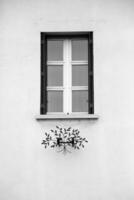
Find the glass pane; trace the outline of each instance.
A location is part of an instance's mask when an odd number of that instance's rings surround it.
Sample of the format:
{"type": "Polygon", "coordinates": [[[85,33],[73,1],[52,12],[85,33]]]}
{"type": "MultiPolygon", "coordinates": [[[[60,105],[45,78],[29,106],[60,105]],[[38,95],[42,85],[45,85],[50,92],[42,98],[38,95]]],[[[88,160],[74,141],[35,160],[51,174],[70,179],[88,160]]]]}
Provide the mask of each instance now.
{"type": "Polygon", "coordinates": [[[88,40],[72,40],[72,58],[73,62],[75,60],[83,60],[87,61],[88,59],[88,40]]]}
{"type": "Polygon", "coordinates": [[[48,61],[62,61],[63,59],[63,41],[61,40],[48,40],[47,43],[47,57],[48,61]]]}
{"type": "Polygon", "coordinates": [[[54,66],[56,65],[52,66],[49,65],[47,68],[47,85],[50,86],[62,86],[63,84],[63,66],[54,66]]]}
{"type": "Polygon", "coordinates": [[[72,68],[72,85],[75,86],[88,86],[88,66],[86,65],[80,65],[76,66],[78,65],[73,65],[72,68]]]}
{"type": "Polygon", "coordinates": [[[72,91],[72,111],[75,112],[87,112],[88,110],[88,91],[72,91]]]}
{"type": "Polygon", "coordinates": [[[47,111],[50,112],[63,112],[63,92],[61,91],[48,91],[47,94],[48,95],[47,98],[47,111]]]}

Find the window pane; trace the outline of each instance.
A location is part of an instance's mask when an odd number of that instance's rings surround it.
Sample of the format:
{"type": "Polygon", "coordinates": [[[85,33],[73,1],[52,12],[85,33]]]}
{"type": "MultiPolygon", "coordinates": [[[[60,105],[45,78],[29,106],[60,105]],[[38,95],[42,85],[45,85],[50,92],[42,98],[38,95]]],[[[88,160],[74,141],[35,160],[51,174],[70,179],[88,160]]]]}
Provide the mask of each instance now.
{"type": "Polygon", "coordinates": [[[52,66],[49,65],[47,68],[47,86],[62,86],[63,84],[63,66],[54,66],[56,65],[52,66]]]}
{"type": "Polygon", "coordinates": [[[88,91],[72,91],[72,111],[75,112],[87,112],[88,110],[88,91]]]}
{"type": "Polygon", "coordinates": [[[73,65],[72,68],[72,85],[75,86],[88,86],[88,66],[86,65],[80,65],[76,66],[78,65],[73,65]]]}
{"type": "Polygon", "coordinates": [[[63,92],[61,91],[48,91],[47,94],[47,111],[50,112],[63,112],[63,92]]]}
{"type": "Polygon", "coordinates": [[[62,61],[63,59],[63,41],[61,40],[48,40],[47,45],[47,57],[48,61],[62,61]]]}
{"type": "Polygon", "coordinates": [[[73,62],[75,60],[86,60],[87,62],[88,58],[88,40],[72,40],[72,58],[73,62]]]}

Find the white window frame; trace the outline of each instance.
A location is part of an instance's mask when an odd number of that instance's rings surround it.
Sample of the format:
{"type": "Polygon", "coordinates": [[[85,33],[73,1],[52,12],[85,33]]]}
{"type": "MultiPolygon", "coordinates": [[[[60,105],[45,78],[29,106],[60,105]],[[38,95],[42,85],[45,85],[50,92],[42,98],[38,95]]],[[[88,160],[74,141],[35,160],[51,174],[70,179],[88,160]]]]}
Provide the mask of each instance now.
{"type": "MultiPolygon", "coordinates": [[[[77,90],[88,91],[88,86],[72,86],[72,66],[75,65],[88,65],[88,61],[72,61],[72,39],[57,39],[63,41],[63,61],[47,61],[47,65],[56,66],[54,65],[59,65],[63,66],[63,86],[47,86],[47,91],[63,91],[63,112],[47,112],[48,115],[59,114],[63,113],[64,114],[68,115],[73,114],[77,115],[82,114],[86,114],[88,113],[88,109],[87,112],[72,112],[72,91],[75,90],[75,91],[77,90]]],[[[55,39],[50,39],[53,40],[57,40],[55,39]]],[[[75,40],[74,38],[73,40],[75,40]]]]}

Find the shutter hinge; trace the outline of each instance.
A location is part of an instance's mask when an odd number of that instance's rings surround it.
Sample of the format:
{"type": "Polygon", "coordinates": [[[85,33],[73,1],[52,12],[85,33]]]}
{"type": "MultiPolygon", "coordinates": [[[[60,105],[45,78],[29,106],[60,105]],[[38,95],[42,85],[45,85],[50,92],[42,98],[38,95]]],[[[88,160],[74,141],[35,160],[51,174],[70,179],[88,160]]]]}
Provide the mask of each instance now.
{"type": "Polygon", "coordinates": [[[89,106],[91,108],[93,108],[93,104],[90,103],[89,106]]]}
{"type": "Polygon", "coordinates": [[[44,76],[45,73],[43,72],[41,72],[41,76],[44,76]]]}
{"type": "Polygon", "coordinates": [[[41,44],[45,44],[45,41],[43,40],[41,40],[41,44]]]}
{"type": "Polygon", "coordinates": [[[91,39],[89,39],[89,44],[92,44],[93,42],[93,40],[91,39]]]}
{"type": "Polygon", "coordinates": [[[45,108],[45,105],[43,104],[41,104],[41,108],[45,108]]]}
{"type": "Polygon", "coordinates": [[[93,72],[91,71],[89,71],[89,76],[93,76],[93,72]]]}

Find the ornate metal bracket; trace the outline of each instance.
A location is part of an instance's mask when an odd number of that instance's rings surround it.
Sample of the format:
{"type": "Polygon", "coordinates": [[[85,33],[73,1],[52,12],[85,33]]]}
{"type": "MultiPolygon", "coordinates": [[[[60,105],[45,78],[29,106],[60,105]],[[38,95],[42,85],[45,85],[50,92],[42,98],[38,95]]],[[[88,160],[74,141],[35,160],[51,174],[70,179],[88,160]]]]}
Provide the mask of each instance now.
{"type": "Polygon", "coordinates": [[[62,153],[71,152],[67,149],[75,148],[73,149],[76,149],[84,148],[84,143],[85,143],[89,142],[85,139],[87,138],[83,138],[79,135],[80,131],[77,129],[73,129],[70,127],[66,129],[67,128],[62,128],[58,126],[56,126],[56,130],[50,130],[50,133],[45,133],[45,138],[42,142],[42,143],[46,149],[49,145],[52,148],[58,148],[58,152],[64,152],[62,153]]]}

